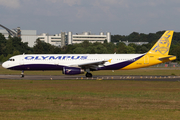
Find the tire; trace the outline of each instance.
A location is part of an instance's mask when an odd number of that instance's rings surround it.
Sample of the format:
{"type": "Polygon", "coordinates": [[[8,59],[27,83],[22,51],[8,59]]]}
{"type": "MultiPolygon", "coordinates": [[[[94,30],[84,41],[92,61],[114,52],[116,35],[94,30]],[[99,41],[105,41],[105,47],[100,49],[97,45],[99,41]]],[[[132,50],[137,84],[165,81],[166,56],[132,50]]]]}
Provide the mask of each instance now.
{"type": "Polygon", "coordinates": [[[92,74],[90,73],[86,73],[86,77],[92,77],[92,74]]]}

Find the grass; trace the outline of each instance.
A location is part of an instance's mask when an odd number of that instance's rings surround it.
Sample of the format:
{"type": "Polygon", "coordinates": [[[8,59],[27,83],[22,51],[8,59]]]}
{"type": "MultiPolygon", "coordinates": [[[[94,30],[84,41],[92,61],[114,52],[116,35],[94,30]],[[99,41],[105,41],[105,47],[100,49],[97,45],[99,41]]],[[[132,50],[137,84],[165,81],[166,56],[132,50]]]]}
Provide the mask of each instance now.
{"type": "Polygon", "coordinates": [[[180,117],[180,82],[168,82],[146,81],[128,81],[106,80],[101,81],[91,80],[57,80],[53,81],[43,80],[0,80],[0,119],[6,120],[15,120],[13,119],[22,120],[27,119],[50,120],[62,119],[65,120],[120,120],[118,119],[127,120],[132,120],[130,119],[139,120],[167,120],[171,119],[178,120],[180,117]]]}
{"type": "MultiPolygon", "coordinates": [[[[7,120],[22,120],[26,119],[51,120],[63,119],[64,120],[120,120],[118,119],[127,120],[145,120],[143,119],[150,120],[179,120],[180,116],[180,82],[174,82],[142,81],[129,81],[106,80],[99,81],[93,80],[54,80],[49,81],[47,80],[6,80],[0,79],[0,119],[7,120]]],[[[147,69],[141,69],[121,71],[99,71],[93,72],[93,75],[180,75],[180,68],[170,68],[166,69],[158,68],[149,68],[147,69]]],[[[25,75],[62,75],[62,71],[25,71],[25,75]]],[[[0,74],[8,74],[6,75],[18,74],[18,75],[22,72],[20,71],[7,70],[1,67],[0,68],[0,74]]]]}

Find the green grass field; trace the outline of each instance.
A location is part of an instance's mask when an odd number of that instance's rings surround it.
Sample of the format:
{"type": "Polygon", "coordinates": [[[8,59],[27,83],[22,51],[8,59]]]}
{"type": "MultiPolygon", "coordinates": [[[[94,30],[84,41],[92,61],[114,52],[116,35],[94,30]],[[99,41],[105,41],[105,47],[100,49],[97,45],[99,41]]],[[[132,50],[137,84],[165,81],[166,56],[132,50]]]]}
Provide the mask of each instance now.
{"type": "MultiPolygon", "coordinates": [[[[104,80],[100,81],[92,80],[6,80],[0,79],[0,120],[30,120],[34,119],[39,120],[55,120],[59,119],[66,120],[132,120],[180,120],[180,82],[150,81],[132,81],[104,80]]],[[[101,71],[93,72],[93,75],[180,75],[180,69],[161,69],[151,68],[149,69],[142,69],[123,71],[101,71]]],[[[60,71],[25,71],[25,75],[62,75],[60,71]]],[[[22,71],[17,71],[7,70],[0,67],[0,74],[20,74],[22,71]]]]}
{"type": "Polygon", "coordinates": [[[22,120],[26,119],[49,120],[55,120],[59,119],[66,120],[133,120],[179,120],[180,116],[180,82],[162,82],[140,81],[127,81],[107,80],[103,81],[89,80],[57,80],[53,81],[43,80],[0,80],[0,120],[22,120]]]}

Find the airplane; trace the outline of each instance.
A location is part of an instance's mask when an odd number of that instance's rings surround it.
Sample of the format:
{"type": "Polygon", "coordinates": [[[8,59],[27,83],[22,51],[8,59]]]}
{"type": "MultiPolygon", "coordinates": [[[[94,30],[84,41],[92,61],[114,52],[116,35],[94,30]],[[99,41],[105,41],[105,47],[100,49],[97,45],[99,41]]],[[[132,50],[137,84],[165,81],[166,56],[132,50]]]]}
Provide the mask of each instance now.
{"type": "Polygon", "coordinates": [[[142,54],[27,54],[17,55],[12,57],[7,61],[5,61],[2,65],[4,68],[12,70],[22,70],[21,77],[24,77],[24,71],[35,70],[62,70],[62,73],[66,75],[71,75],[84,74],[86,71],[86,77],[92,77],[91,71],[106,70],[126,70],[140,68],[151,66],[162,63],[171,61],[176,59],[176,56],[172,55],[169,55],[169,52],[172,39],[174,31],[170,30],[166,31],[150,50],[146,53],[142,54]]]}

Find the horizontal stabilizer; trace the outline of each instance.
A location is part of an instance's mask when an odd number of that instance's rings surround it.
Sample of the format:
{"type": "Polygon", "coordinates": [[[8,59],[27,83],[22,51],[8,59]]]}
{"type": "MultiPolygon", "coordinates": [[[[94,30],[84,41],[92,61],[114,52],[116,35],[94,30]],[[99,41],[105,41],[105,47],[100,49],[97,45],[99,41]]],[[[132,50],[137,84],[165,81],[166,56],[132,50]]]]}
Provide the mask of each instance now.
{"type": "Polygon", "coordinates": [[[170,60],[175,60],[176,58],[176,56],[175,56],[171,55],[173,56],[162,57],[158,58],[158,60],[162,60],[161,61],[169,59],[170,60]]]}

